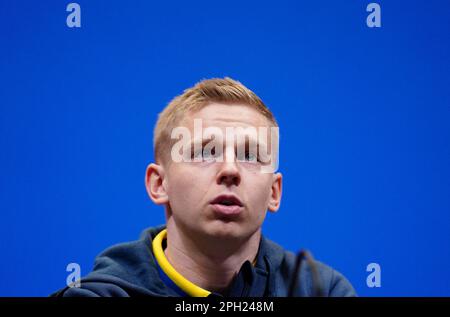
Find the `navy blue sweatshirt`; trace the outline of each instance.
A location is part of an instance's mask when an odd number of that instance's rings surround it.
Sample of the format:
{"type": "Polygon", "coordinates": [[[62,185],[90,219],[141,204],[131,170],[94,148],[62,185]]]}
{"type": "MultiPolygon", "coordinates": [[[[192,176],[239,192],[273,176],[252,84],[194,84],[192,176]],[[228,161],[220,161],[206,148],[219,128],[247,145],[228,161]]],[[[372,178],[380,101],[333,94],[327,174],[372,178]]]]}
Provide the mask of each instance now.
{"type": "MultiPolygon", "coordinates": [[[[107,249],[96,258],[93,271],[81,280],[80,287],[65,287],[50,296],[67,297],[97,297],[101,296],[114,297],[142,296],[165,297],[177,297],[181,295],[168,283],[164,283],[159,268],[152,251],[152,240],[165,226],[146,229],[139,240],[113,246],[107,249]]],[[[287,296],[295,273],[296,256],[291,252],[285,250],[280,246],[262,236],[260,243],[255,266],[251,265],[248,261],[243,264],[239,272],[232,282],[225,296],[238,297],[280,297],[287,296]]],[[[324,296],[356,296],[354,289],[345,277],[330,267],[316,260],[315,263],[324,296]]],[[[296,275],[297,281],[296,286],[291,296],[313,296],[314,282],[311,268],[305,261],[300,267],[300,272],[296,275]]]]}

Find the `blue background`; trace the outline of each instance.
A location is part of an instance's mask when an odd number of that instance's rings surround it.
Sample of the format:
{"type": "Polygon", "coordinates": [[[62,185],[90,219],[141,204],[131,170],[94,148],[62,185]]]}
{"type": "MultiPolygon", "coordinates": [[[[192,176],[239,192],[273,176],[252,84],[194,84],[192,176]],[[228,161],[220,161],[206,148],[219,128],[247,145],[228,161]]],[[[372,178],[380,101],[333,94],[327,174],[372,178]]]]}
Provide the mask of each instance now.
{"type": "Polygon", "coordinates": [[[91,270],[94,258],[101,250],[115,243],[136,239],[144,228],[164,222],[163,211],[148,199],[144,185],[144,169],[152,160],[152,130],[158,114],[170,99],[203,78],[230,76],[241,81],[256,92],[274,112],[281,126],[280,170],[284,175],[284,192],[280,213],[268,216],[264,228],[265,235],[293,251],[302,247],[310,249],[317,258],[331,265],[348,277],[361,296],[450,296],[450,1],[378,1],[382,11],[382,28],[374,29],[366,27],[366,6],[370,1],[357,0],[337,1],[94,1],[80,0],[82,28],[67,28],[66,23],[68,1],[1,1],[0,5],[0,296],[45,296],[65,285],[67,263],[80,263],[83,276],[91,270]],[[381,265],[381,288],[368,288],[366,266],[373,261],[381,265]]]}

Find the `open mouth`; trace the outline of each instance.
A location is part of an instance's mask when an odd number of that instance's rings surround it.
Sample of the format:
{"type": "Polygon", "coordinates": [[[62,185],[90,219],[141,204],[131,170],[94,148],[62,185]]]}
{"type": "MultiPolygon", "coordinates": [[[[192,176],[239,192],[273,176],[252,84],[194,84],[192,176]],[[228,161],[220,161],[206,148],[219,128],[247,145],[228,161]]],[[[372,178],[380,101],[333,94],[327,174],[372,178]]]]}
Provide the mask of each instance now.
{"type": "Polygon", "coordinates": [[[243,205],[241,201],[237,196],[231,195],[221,195],[212,200],[210,204],[213,206],[213,210],[219,215],[224,216],[234,216],[240,214],[243,208],[243,205]]]}
{"type": "Polygon", "coordinates": [[[211,201],[211,204],[218,204],[227,206],[231,206],[234,205],[242,207],[243,205],[239,198],[237,196],[233,195],[220,195],[215,198],[215,199],[211,201]]]}
{"type": "Polygon", "coordinates": [[[236,205],[237,205],[236,203],[230,200],[223,200],[217,203],[223,205],[227,206],[236,205]]]}

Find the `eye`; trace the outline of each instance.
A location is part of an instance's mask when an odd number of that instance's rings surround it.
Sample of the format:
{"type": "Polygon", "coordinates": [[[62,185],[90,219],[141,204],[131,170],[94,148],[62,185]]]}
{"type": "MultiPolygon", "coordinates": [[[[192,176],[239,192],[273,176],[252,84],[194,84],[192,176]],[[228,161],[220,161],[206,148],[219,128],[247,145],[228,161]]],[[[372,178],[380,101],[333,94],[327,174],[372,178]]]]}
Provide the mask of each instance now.
{"type": "Polygon", "coordinates": [[[216,153],[215,149],[213,147],[210,151],[206,151],[205,148],[203,148],[194,152],[193,150],[191,157],[193,160],[200,161],[211,161],[215,160],[217,156],[216,153]]]}
{"type": "Polygon", "coordinates": [[[245,152],[245,161],[249,162],[254,163],[258,162],[257,156],[255,154],[247,152],[246,154],[245,152]]]}
{"type": "Polygon", "coordinates": [[[197,159],[202,158],[202,152],[204,151],[200,150],[196,150],[198,151],[192,151],[191,159],[197,159]]]}
{"type": "Polygon", "coordinates": [[[214,155],[213,151],[209,152],[205,151],[203,151],[203,160],[213,160],[215,158],[214,155]]]}

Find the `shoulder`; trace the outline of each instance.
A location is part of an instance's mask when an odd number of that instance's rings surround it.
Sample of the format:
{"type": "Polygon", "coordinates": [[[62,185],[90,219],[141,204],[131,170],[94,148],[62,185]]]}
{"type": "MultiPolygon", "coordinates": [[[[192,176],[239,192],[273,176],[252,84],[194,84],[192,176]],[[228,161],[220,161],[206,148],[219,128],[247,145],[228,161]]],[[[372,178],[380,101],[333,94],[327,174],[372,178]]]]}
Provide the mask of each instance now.
{"type": "Polygon", "coordinates": [[[117,244],[106,249],[97,256],[95,260],[93,270],[86,276],[80,280],[81,287],[72,287],[68,286],[52,294],[51,296],[75,297],[112,296],[151,295],[155,296],[164,294],[164,289],[159,278],[155,262],[151,248],[151,242],[152,236],[161,229],[157,227],[148,229],[144,231],[139,240],[117,244]]]}
{"type": "MultiPolygon", "coordinates": [[[[300,272],[296,275],[297,283],[294,292],[294,296],[314,296],[314,276],[313,270],[316,269],[324,296],[339,297],[356,296],[356,292],[350,282],[339,272],[330,266],[314,259],[313,264],[314,268],[309,265],[306,260],[302,260],[300,272]]],[[[280,296],[287,296],[295,271],[297,256],[292,252],[286,250],[274,242],[266,239],[266,248],[268,252],[268,257],[274,266],[276,279],[276,293],[280,296]]]]}

